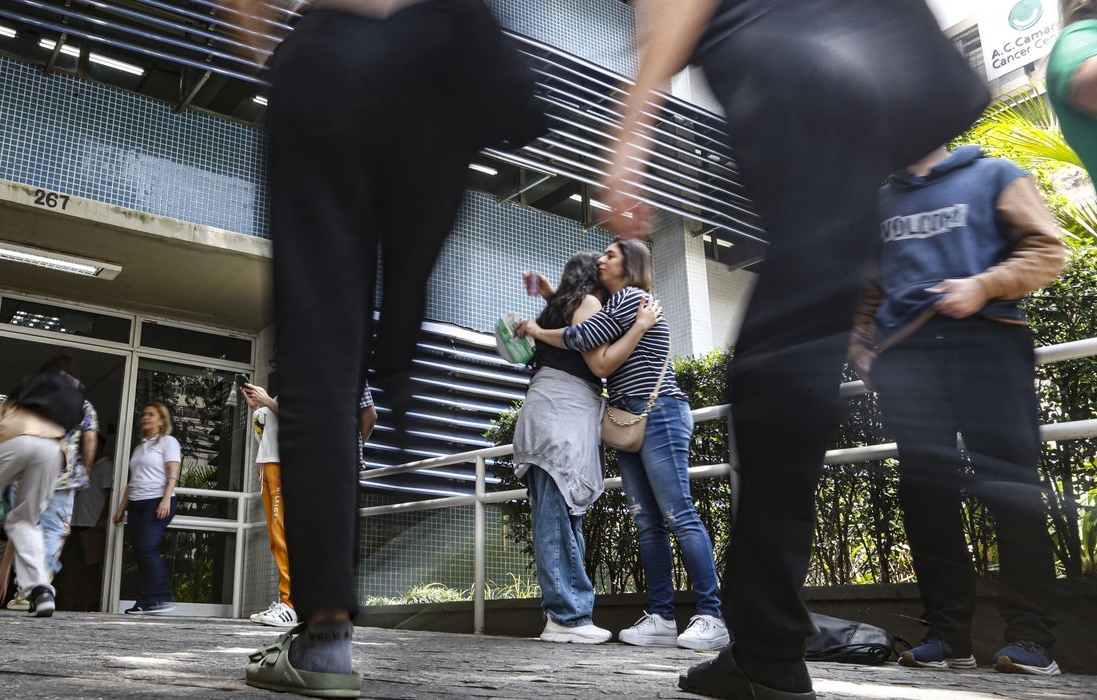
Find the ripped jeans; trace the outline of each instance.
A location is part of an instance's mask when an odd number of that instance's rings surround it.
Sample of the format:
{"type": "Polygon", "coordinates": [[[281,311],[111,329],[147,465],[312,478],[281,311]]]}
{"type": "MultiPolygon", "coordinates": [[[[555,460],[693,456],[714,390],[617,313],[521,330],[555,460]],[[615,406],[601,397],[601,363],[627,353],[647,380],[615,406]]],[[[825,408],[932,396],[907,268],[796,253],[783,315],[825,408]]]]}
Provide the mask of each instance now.
{"type": "MultiPolygon", "coordinates": [[[[683,399],[659,396],[648,419],[644,443],[639,453],[619,451],[618,462],[625,492],[639,535],[640,552],[647,584],[648,612],[674,619],[673,595],[674,587],[671,573],[672,557],[669,534],[673,532],[678,542],[684,564],[697,597],[696,613],[721,618],[717,576],[714,563],[712,541],[693,505],[687,469],[693,422],[689,406],[683,399]]],[[[625,398],[625,408],[631,412],[642,413],[647,398],[625,398]]]]}

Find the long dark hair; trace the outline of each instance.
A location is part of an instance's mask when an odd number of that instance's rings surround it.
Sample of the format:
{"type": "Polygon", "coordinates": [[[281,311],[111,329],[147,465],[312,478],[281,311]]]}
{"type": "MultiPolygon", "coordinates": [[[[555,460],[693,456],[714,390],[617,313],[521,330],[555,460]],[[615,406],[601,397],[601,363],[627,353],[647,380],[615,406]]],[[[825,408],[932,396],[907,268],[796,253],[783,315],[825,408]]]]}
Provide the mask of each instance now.
{"type": "Polygon", "coordinates": [[[544,328],[560,328],[569,324],[571,316],[579,305],[585,295],[590,294],[604,298],[605,290],[600,281],[598,271],[597,262],[601,254],[595,251],[580,251],[572,256],[565,265],[556,293],[549,299],[545,308],[537,318],[537,324],[544,328]]]}
{"type": "Polygon", "coordinates": [[[1060,0],[1061,23],[1064,28],[1077,21],[1097,18],[1097,2],[1094,0],[1060,0]]]}
{"type": "MultiPolygon", "coordinates": [[[[571,317],[586,295],[593,295],[604,301],[607,295],[599,277],[597,262],[602,253],[594,251],[580,251],[572,256],[565,265],[556,293],[549,299],[547,305],[535,321],[543,328],[550,329],[561,328],[569,325],[571,317]]],[[[539,365],[541,345],[537,345],[532,364],[539,365]]]]}
{"type": "Polygon", "coordinates": [[[37,372],[44,374],[60,371],[76,378],[76,372],[75,363],[69,355],[61,353],[49,358],[41,367],[37,372]]]}

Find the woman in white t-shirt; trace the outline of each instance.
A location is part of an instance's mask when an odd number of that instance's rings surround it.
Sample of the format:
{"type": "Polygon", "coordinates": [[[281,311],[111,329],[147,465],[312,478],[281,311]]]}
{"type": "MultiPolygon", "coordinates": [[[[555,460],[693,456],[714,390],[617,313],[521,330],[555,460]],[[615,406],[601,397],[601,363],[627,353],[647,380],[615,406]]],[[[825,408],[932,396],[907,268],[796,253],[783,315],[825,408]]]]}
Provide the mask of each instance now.
{"type": "Polygon", "coordinates": [[[165,530],[176,512],[176,500],[174,493],[181,467],[181,449],[178,441],[170,435],[172,427],[169,409],[161,402],[150,402],[142,408],[140,422],[143,438],[133,451],[130,462],[129,480],[113,519],[115,525],[122,523],[124,515],[128,512],[127,522],[138,561],[139,591],[134,607],[126,610],[126,614],[159,614],[173,610],[171,586],[166,563],[160,553],[160,546],[165,530]]]}

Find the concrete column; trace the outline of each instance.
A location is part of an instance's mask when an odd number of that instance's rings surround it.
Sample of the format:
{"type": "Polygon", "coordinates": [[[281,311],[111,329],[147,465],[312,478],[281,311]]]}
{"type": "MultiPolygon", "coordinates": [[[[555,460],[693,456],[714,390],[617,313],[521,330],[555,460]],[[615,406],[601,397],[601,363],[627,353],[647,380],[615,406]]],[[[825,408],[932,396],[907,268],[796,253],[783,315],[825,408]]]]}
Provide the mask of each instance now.
{"type": "Polygon", "coordinates": [[[707,352],[713,347],[712,329],[706,261],[702,240],[686,229],[683,219],[675,215],[660,213],[657,219],[656,231],[652,239],[653,257],[655,269],[655,294],[662,304],[672,333],[672,351],[678,355],[690,355],[707,352]]]}

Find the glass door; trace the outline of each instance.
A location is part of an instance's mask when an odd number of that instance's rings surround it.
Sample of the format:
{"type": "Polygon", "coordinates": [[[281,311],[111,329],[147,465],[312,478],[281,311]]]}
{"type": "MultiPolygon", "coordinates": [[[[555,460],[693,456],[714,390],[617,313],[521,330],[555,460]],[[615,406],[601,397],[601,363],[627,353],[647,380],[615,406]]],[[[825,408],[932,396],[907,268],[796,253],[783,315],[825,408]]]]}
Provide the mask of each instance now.
{"type": "MultiPolygon", "coordinates": [[[[137,364],[133,404],[126,409],[132,412],[130,446],[140,442],[139,412],[147,402],[158,401],[167,405],[172,415],[173,436],[180,442],[182,457],[181,472],[176,491],[177,511],[160,548],[168,562],[174,597],[181,614],[210,615],[232,615],[242,545],[237,535],[246,507],[246,499],[247,409],[234,387],[233,377],[237,370],[198,366],[171,360],[140,357],[137,364]]],[[[136,560],[128,536],[122,548],[118,603],[125,610],[136,597],[138,585],[136,560]]]]}
{"type": "MultiPolygon", "coordinates": [[[[91,348],[60,339],[33,338],[6,330],[0,330],[0,396],[16,386],[23,376],[33,373],[54,355],[64,354],[72,358],[76,373],[85,385],[85,396],[97,413],[99,425],[99,456],[107,460],[93,468],[93,479],[99,479],[98,469],[107,470],[103,478],[110,484],[119,466],[120,446],[128,442],[128,427],[125,423],[128,411],[123,412],[125,378],[131,352],[91,348]]],[[[101,487],[78,491],[72,530],[61,552],[61,570],[54,579],[59,610],[101,610],[106,544],[110,526],[100,520],[103,508],[110,509],[110,491],[101,487]]]]}

